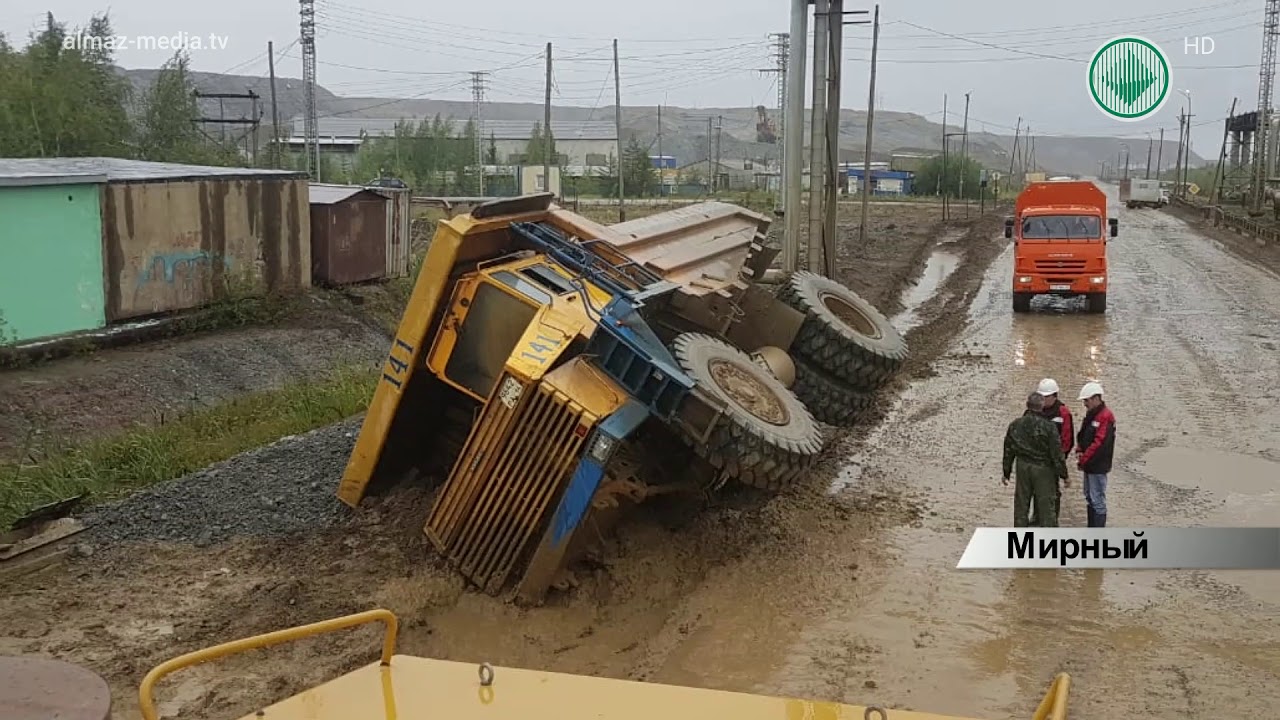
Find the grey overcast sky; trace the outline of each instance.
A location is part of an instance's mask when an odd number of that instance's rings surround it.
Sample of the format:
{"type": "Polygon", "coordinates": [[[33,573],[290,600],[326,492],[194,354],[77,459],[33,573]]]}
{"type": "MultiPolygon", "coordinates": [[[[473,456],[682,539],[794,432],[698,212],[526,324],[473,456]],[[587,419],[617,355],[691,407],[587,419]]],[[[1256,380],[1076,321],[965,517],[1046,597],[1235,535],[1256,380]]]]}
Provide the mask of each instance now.
{"type": "MultiPolygon", "coordinates": [[[[960,124],[964,92],[971,92],[970,121],[973,128],[1011,133],[1019,114],[1038,136],[1093,134],[1142,138],[1164,126],[1167,140],[1176,139],[1178,113],[1191,95],[1195,149],[1206,158],[1216,155],[1233,95],[1241,112],[1256,109],[1264,0],[1073,0],[1066,2],[915,0],[882,2],[877,108],[915,112],[940,121],[944,94],[949,94],[948,120],[960,124]],[[1129,124],[1108,118],[1091,104],[1085,80],[1088,58],[1104,41],[1120,34],[1139,34],[1159,44],[1171,62],[1174,91],[1154,118],[1129,124]],[[1184,48],[1187,36],[1213,37],[1213,54],[1195,55],[1184,48]]],[[[318,82],[339,96],[470,98],[470,70],[491,71],[488,100],[542,102],[544,44],[553,42],[555,105],[612,106],[611,39],[618,37],[624,105],[666,104],[690,107],[777,105],[776,77],[756,71],[772,65],[769,34],[789,30],[788,0],[647,0],[643,2],[564,0],[491,0],[475,5],[463,2],[316,0],[318,82]]],[[[115,31],[129,42],[117,55],[118,64],[132,68],[160,66],[173,51],[139,48],[140,36],[199,38],[204,47],[189,46],[194,70],[266,75],[266,42],[275,41],[278,75],[300,77],[299,4],[283,0],[222,0],[198,3],[179,0],[46,0],[38,4],[10,1],[0,11],[0,29],[18,46],[42,23],[45,9],[71,25],[83,25],[94,12],[110,11],[115,31]],[[211,34],[226,42],[224,47],[209,47],[211,34]]],[[[870,26],[847,26],[842,106],[855,109],[866,108],[871,36],[870,26]]],[[[850,1],[845,10],[872,9],[850,1]]]]}

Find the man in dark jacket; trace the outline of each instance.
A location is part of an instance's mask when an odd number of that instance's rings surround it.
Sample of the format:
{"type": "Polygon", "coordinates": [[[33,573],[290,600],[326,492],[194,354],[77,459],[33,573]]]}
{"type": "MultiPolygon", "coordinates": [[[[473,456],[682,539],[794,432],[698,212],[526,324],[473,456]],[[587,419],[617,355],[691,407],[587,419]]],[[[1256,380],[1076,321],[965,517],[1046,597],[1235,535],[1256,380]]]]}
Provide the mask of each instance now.
{"type": "MultiPolygon", "coordinates": [[[[1061,402],[1058,396],[1060,388],[1053,378],[1044,378],[1039,384],[1037,392],[1045,398],[1045,406],[1042,414],[1053,423],[1059,430],[1064,457],[1069,457],[1075,442],[1075,430],[1072,415],[1067,406],[1061,402]]],[[[1031,510],[1030,526],[1039,526],[1037,514],[1034,505],[1031,510]]],[[[1057,514],[1060,519],[1061,491],[1060,488],[1054,501],[1057,514]]],[[[1066,480],[1063,485],[1070,486],[1070,481],[1066,480]]]]}
{"type": "Polygon", "coordinates": [[[1116,428],[1116,418],[1103,400],[1103,388],[1097,381],[1084,384],[1078,398],[1084,401],[1087,410],[1077,440],[1078,467],[1084,474],[1083,489],[1088,508],[1088,527],[1106,527],[1107,512],[1106,497],[1107,481],[1112,465],[1116,428]]]}
{"type": "Polygon", "coordinates": [[[1007,485],[1016,463],[1017,476],[1014,504],[1014,527],[1030,527],[1028,516],[1029,505],[1034,503],[1041,527],[1058,527],[1056,500],[1058,493],[1058,479],[1067,479],[1067,469],[1056,426],[1043,416],[1044,397],[1034,392],[1028,397],[1024,414],[1009,424],[1004,438],[1002,483],[1007,485]]]}

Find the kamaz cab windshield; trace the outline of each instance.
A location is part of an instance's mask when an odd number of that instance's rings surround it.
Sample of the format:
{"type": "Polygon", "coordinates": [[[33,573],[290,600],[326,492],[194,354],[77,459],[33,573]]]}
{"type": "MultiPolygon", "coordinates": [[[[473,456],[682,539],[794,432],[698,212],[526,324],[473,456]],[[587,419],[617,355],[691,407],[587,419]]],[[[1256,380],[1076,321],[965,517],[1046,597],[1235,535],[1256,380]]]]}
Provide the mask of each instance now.
{"type": "Polygon", "coordinates": [[[1100,217],[1091,215],[1039,215],[1024,218],[1021,235],[1022,239],[1069,239],[1096,240],[1102,237],[1100,217]]]}

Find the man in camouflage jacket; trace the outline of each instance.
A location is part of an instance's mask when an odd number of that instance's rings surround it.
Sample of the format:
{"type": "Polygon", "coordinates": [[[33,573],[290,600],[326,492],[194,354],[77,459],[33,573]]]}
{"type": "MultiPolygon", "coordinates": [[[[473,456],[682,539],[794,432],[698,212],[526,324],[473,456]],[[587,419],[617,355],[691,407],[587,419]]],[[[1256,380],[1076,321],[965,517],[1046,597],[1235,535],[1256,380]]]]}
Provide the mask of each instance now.
{"type": "Polygon", "coordinates": [[[1007,485],[1016,466],[1016,482],[1014,504],[1014,527],[1029,527],[1029,507],[1034,502],[1040,527],[1058,527],[1057,499],[1059,478],[1069,486],[1069,478],[1058,428],[1043,415],[1045,397],[1035,392],[1028,397],[1024,414],[1009,424],[1004,440],[1002,484],[1007,485]]]}

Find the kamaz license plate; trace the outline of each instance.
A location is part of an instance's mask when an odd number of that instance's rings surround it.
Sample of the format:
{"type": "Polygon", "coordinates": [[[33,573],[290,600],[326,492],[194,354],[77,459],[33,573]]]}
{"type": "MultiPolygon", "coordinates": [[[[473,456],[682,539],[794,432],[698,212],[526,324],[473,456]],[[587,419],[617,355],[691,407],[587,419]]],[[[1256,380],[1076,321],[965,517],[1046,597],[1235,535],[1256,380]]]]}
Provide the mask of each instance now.
{"type": "Polygon", "coordinates": [[[1055,291],[1069,291],[1071,288],[1071,286],[1067,284],[1050,284],[1050,290],[1055,291]]]}

